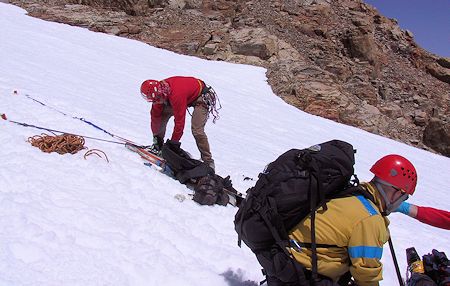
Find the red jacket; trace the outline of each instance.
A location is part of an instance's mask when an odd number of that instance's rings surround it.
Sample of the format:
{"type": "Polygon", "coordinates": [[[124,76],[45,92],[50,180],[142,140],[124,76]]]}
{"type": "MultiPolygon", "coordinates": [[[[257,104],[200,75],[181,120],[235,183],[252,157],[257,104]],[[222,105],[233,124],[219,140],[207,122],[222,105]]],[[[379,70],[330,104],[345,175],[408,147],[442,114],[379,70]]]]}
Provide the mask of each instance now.
{"type": "Polygon", "coordinates": [[[445,229],[450,230],[450,212],[429,207],[419,207],[418,205],[417,209],[418,208],[416,219],[417,219],[422,222],[433,226],[445,229]]]}
{"type": "MultiPolygon", "coordinates": [[[[170,85],[171,92],[168,96],[168,101],[173,109],[174,119],[174,129],[170,140],[179,141],[182,137],[185,124],[186,110],[199,96],[205,84],[199,79],[192,77],[174,76],[176,77],[171,77],[164,80],[170,85]]],[[[161,118],[163,111],[165,105],[153,103],[151,111],[151,127],[153,134],[158,133],[161,125],[161,118]]]]}

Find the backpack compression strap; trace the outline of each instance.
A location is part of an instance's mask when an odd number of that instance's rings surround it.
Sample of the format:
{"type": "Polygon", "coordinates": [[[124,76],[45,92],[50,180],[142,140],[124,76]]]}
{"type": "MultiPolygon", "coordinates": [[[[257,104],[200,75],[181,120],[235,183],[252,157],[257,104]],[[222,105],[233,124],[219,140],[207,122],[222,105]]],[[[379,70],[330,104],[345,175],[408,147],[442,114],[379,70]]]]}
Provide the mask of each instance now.
{"type": "Polygon", "coordinates": [[[312,286],[315,285],[318,280],[318,270],[317,253],[316,248],[317,250],[315,231],[315,219],[317,199],[317,193],[313,193],[312,182],[314,177],[317,185],[317,190],[319,194],[319,198],[321,202],[325,203],[323,191],[321,189],[322,184],[321,183],[322,181],[320,177],[320,173],[318,171],[318,167],[316,161],[312,161],[310,164],[311,169],[316,172],[310,172],[310,184],[309,188],[311,201],[310,199],[311,223],[311,239],[312,261],[312,277],[311,275],[310,283],[312,286]],[[317,176],[313,176],[312,174],[317,174],[317,176]]]}

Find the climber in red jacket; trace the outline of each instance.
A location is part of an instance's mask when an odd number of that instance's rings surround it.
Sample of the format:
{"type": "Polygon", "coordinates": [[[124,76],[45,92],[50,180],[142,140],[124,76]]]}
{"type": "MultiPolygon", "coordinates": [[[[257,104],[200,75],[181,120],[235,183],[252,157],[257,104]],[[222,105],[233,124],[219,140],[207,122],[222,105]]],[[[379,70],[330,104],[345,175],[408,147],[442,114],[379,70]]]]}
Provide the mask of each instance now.
{"type": "Polygon", "coordinates": [[[419,206],[405,202],[401,202],[403,203],[394,211],[403,213],[424,223],[436,227],[444,229],[450,230],[450,212],[444,210],[436,209],[431,207],[427,207],[419,206]]]}
{"type": "Polygon", "coordinates": [[[191,122],[191,130],[201,155],[201,160],[215,170],[215,165],[212,156],[207,136],[205,132],[205,127],[209,114],[213,115],[213,123],[218,119],[218,114],[216,106],[216,100],[218,103],[218,98],[215,92],[211,87],[206,85],[202,80],[192,77],[175,76],[160,81],[156,80],[147,80],[142,83],[141,88],[141,94],[146,101],[152,102],[151,115],[151,128],[153,135],[153,144],[151,148],[153,153],[159,153],[162,147],[166,130],[166,126],[170,117],[174,116],[174,129],[171,138],[174,141],[179,141],[183,134],[185,123],[186,112],[188,107],[193,107],[191,122]]]}

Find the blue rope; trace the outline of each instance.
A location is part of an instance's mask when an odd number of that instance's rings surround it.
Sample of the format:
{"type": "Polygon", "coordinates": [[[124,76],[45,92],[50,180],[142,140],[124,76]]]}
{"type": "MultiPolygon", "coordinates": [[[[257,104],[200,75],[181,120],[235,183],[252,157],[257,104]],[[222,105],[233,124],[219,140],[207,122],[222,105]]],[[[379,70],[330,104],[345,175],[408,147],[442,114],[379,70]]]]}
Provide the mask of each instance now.
{"type": "MultiPolygon", "coordinates": [[[[114,141],[103,139],[87,136],[62,131],[38,126],[21,122],[19,122],[11,120],[7,120],[7,121],[26,127],[30,127],[42,130],[46,130],[46,131],[72,135],[81,136],[85,138],[112,143],[125,145],[126,144],[131,144],[122,142],[114,141]]],[[[135,145],[135,146],[140,147],[142,146],[135,145]]]]}
{"type": "MultiPolygon", "coordinates": [[[[40,101],[34,98],[27,94],[25,94],[26,97],[31,100],[42,105],[59,113],[65,116],[71,117],[71,118],[79,120],[99,130],[100,130],[114,138],[130,143],[134,145],[136,145],[131,141],[126,139],[115,135],[95,124],[83,118],[78,117],[74,116],[71,116],[59,110],[40,101]]],[[[88,138],[90,137],[85,137],[88,138]]]]}

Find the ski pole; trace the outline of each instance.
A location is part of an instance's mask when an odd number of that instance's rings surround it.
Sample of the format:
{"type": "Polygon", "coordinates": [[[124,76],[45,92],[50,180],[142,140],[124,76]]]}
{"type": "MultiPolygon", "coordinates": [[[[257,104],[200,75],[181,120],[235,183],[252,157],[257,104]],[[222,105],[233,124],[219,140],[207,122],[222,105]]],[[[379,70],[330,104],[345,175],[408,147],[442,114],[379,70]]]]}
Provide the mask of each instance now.
{"type": "Polygon", "coordinates": [[[392,256],[395,268],[399,283],[400,286],[404,286],[404,284],[399,268],[396,257],[393,245],[391,238],[390,236],[388,241],[390,249],[392,256]]]}

